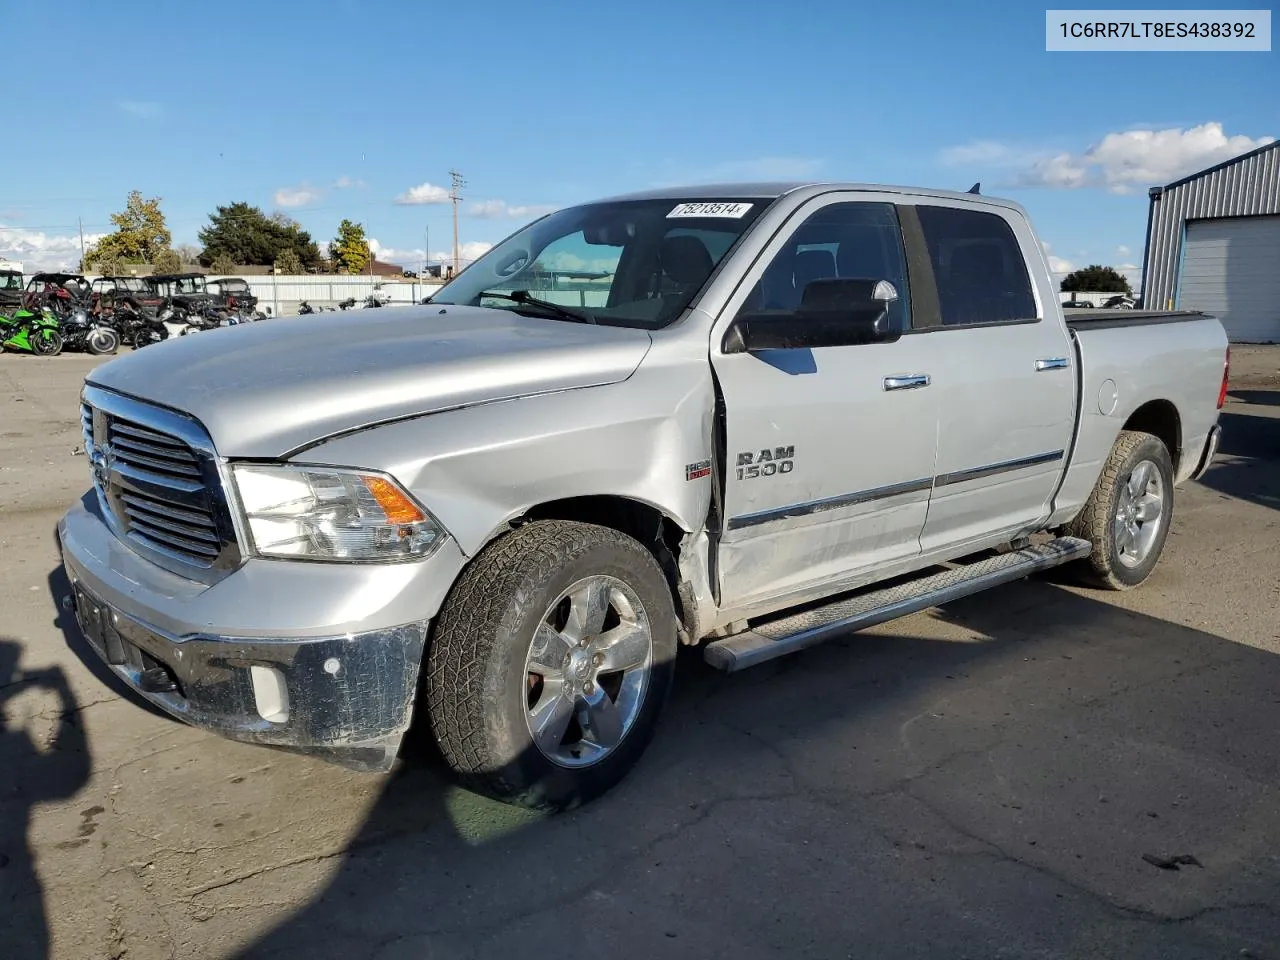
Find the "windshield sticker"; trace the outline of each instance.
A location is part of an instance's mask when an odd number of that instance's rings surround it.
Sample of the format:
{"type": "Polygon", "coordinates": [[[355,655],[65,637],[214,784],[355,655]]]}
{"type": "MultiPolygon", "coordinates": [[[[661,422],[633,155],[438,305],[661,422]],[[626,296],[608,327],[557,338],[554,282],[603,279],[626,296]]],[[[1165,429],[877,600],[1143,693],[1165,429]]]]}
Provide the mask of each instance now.
{"type": "Polygon", "coordinates": [[[707,217],[740,219],[752,208],[753,204],[737,202],[688,202],[679,204],[668,214],[667,218],[707,217]]]}

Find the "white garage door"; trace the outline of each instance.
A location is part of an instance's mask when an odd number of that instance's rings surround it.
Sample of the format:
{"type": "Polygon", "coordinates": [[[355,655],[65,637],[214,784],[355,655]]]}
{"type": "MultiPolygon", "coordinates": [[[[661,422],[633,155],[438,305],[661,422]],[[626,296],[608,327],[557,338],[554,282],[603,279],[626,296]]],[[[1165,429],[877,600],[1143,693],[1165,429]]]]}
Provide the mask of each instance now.
{"type": "Polygon", "coordinates": [[[1187,224],[1178,296],[1178,308],[1203,310],[1216,316],[1222,321],[1230,340],[1237,342],[1280,342],[1280,215],[1196,221],[1187,224]]]}

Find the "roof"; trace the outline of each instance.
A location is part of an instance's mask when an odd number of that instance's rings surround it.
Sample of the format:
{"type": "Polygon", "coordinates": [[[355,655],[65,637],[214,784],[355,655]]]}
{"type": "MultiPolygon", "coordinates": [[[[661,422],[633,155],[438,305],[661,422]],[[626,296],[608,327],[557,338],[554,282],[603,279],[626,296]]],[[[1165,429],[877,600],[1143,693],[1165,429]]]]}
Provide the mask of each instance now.
{"type": "Polygon", "coordinates": [[[1185,184],[1210,174],[1212,174],[1274,149],[1280,148],[1280,139],[1272,142],[1230,159],[1157,188],[1152,188],[1159,193],[1185,184]]]}
{"type": "Polygon", "coordinates": [[[43,272],[32,275],[32,282],[38,281],[45,282],[62,282],[69,279],[82,280],[86,280],[85,276],[81,274],[57,272],[43,272]]]}
{"type": "Polygon", "coordinates": [[[797,192],[815,194],[837,191],[893,193],[979,202],[1021,210],[1019,205],[1011,201],[979,194],[933,188],[868,183],[849,181],[782,181],[778,182],[734,182],[670,186],[605,198],[594,202],[611,202],[653,200],[687,201],[691,200],[756,199],[774,200],[786,194],[797,192]]]}

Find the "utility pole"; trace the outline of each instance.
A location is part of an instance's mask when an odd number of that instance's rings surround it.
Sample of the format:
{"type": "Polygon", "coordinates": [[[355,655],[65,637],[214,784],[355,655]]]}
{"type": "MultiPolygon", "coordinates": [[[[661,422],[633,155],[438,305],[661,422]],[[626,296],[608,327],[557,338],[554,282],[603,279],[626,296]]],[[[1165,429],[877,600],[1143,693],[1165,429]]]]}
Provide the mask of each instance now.
{"type": "Polygon", "coordinates": [[[455,170],[450,170],[451,184],[450,198],[452,202],[453,212],[453,272],[456,277],[458,273],[460,252],[458,234],[458,205],[461,198],[458,190],[465,185],[465,181],[460,173],[455,170]]]}
{"type": "Polygon", "coordinates": [[[79,235],[81,252],[80,271],[82,274],[85,270],[85,259],[86,255],[84,239],[82,217],[78,217],[79,235]]]}

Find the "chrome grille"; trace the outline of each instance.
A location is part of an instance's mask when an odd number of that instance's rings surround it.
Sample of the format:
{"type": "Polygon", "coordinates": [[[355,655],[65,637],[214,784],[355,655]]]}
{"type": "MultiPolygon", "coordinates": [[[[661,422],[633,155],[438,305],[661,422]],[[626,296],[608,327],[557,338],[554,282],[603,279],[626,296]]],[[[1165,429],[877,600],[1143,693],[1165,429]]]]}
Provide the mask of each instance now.
{"type": "Polygon", "coordinates": [[[88,387],[81,409],[81,422],[99,501],[116,534],[163,567],[206,581],[216,570],[229,570],[240,558],[215,459],[203,431],[192,420],[88,387]]]}

